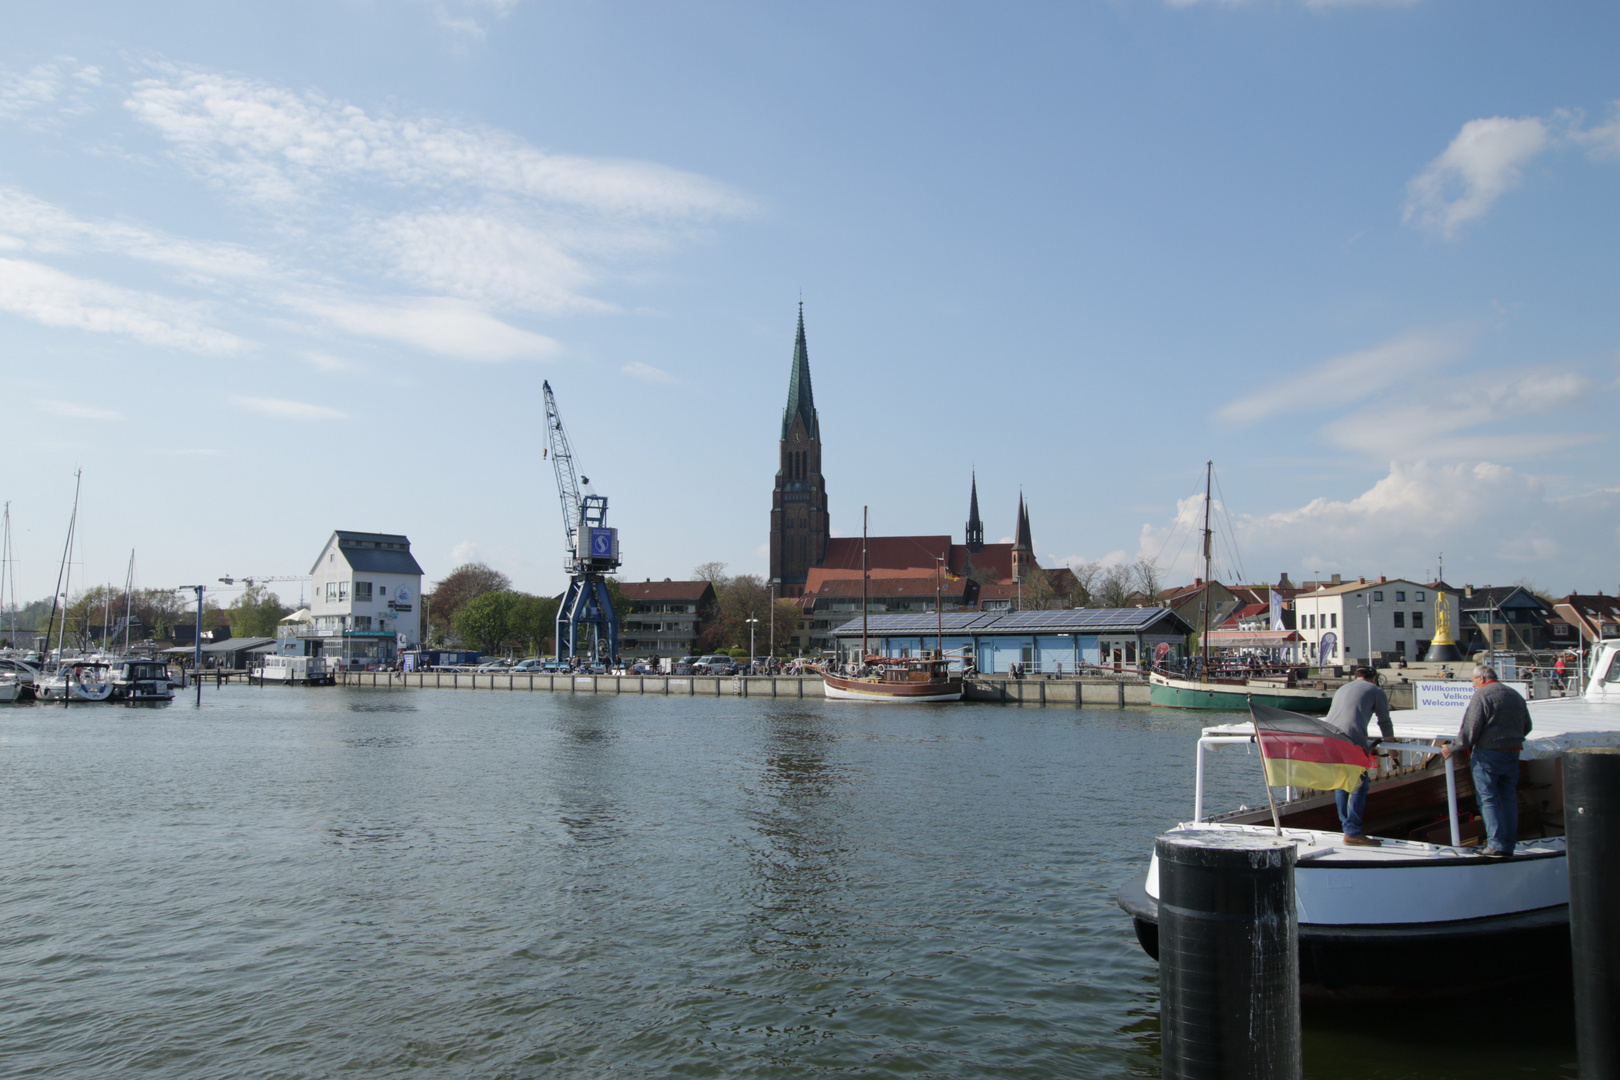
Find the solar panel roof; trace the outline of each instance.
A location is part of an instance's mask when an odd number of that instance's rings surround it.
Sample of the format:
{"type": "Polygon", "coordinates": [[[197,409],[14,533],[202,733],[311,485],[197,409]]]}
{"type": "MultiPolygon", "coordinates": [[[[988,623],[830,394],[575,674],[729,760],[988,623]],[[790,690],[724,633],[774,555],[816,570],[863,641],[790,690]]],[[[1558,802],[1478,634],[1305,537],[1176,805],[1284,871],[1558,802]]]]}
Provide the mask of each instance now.
{"type": "MultiPolygon", "coordinates": [[[[1072,609],[1049,611],[975,612],[946,613],[943,617],[944,632],[985,634],[1008,633],[1066,633],[1141,632],[1163,621],[1163,631],[1181,634],[1190,630],[1174,612],[1164,608],[1132,608],[1111,609],[1072,609]]],[[[887,613],[868,616],[867,632],[870,636],[933,632],[937,626],[934,613],[887,613]]],[[[862,622],[858,616],[833,632],[836,637],[859,636],[862,622]]]]}

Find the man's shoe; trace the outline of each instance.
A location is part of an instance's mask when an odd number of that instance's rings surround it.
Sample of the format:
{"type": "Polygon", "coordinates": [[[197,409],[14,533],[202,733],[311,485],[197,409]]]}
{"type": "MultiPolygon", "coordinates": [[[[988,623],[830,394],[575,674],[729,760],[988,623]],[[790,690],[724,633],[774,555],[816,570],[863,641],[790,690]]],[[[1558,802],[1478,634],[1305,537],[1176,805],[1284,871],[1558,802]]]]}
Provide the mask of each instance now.
{"type": "Polygon", "coordinates": [[[1356,846],[1381,846],[1381,840],[1363,835],[1355,835],[1345,834],[1343,838],[1345,844],[1356,846]]]}
{"type": "Polygon", "coordinates": [[[1486,858],[1505,858],[1509,857],[1509,853],[1493,847],[1486,847],[1481,849],[1476,853],[1486,858]]]}

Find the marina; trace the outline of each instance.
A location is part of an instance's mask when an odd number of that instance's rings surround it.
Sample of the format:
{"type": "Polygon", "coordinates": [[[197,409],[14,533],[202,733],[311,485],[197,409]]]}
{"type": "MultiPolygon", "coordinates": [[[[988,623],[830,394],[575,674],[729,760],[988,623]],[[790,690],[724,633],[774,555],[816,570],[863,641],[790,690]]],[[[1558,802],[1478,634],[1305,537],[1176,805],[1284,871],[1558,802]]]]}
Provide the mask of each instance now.
{"type": "MultiPolygon", "coordinates": [[[[1157,969],[1114,904],[1114,886],[1137,869],[1161,824],[1182,814],[1195,763],[1187,748],[1209,717],[1156,709],[1000,709],[948,704],[889,710],[818,700],[452,693],[411,688],[298,691],[237,684],[141,710],[16,707],[0,713],[7,754],[0,898],[0,1032],[10,1076],[272,1077],[347,1072],[408,1077],[691,1075],[1017,1077],[1021,1080],[1159,1075],[1157,969]]],[[[1306,1011],[1304,1073],[1312,1078],[1574,1077],[1567,1002],[1553,993],[1514,1004],[1514,1026],[1449,1044],[1431,1037],[1453,1012],[1306,1011]]],[[[1207,779],[1212,805],[1254,798],[1253,758],[1217,759],[1207,779]]]]}

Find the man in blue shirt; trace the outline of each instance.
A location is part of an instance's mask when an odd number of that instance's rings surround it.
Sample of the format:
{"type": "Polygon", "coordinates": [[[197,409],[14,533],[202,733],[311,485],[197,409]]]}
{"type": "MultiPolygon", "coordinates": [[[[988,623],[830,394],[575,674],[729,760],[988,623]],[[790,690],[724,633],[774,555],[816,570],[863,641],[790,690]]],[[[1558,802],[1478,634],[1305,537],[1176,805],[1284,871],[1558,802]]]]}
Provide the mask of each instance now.
{"type": "MultiPolygon", "coordinates": [[[[1388,697],[1377,684],[1374,670],[1364,666],[1355,669],[1353,679],[1336,691],[1325,720],[1328,725],[1343,733],[1364,750],[1369,749],[1367,730],[1372,716],[1376,714],[1383,739],[1394,739],[1388,697]]],[[[1345,844],[1357,846],[1380,846],[1382,842],[1363,833],[1363,819],[1371,775],[1365,772],[1355,792],[1336,790],[1335,795],[1345,844]]]]}

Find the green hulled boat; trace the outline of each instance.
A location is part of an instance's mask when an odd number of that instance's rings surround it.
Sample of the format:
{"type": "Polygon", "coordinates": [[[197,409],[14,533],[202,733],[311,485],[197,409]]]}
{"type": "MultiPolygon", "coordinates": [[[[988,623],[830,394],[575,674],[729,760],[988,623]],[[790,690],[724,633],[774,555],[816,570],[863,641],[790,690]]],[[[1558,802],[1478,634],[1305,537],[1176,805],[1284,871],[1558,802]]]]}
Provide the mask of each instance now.
{"type": "Polygon", "coordinates": [[[1334,691],[1310,688],[1294,688],[1233,682],[1203,682],[1175,679],[1154,672],[1150,677],[1150,701],[1154,706],[1225,711],[1248,711],[1250,697],[1254,702],[1291,711],[1309,714],[1327,713],[1334,691]]]}

